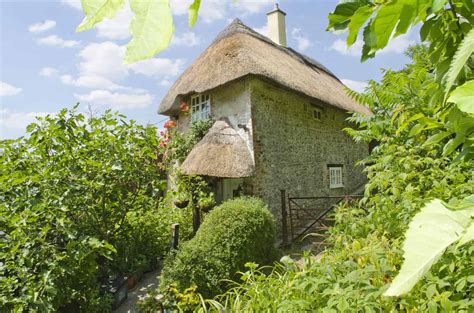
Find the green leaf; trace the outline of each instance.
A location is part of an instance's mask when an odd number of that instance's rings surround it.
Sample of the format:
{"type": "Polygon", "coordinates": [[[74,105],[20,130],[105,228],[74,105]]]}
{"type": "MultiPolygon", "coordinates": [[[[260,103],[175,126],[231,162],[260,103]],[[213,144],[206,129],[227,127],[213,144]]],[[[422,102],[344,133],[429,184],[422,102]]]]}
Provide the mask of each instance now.
{"type": "Polygon", "coordinates": [[[352,17],[349,22],[348,27],[349,33],[346,41],[348,46],[352,45],[356,40],[359,31],[362,26],[372,14],[372,8],[368,6],[364,6],[357,9],[357,10],[352,17]]]}
{"type": "Polygon", "coordinates": [[[382,6],[378,13],[374,19],[371,27],[371,31],[375,34],[374,38],[375,40],[371,48],[372,51],[383,49],[387,44],[393,32],[393,31],[399,20],[403,6],[402,2],[395,2],[382,6]]]}
{"type": "Polygon", "coordinates": [[[473,240],[474,240],[474,223],[471,223],[471,224],[464,233],[459,240],[458,244],[457,245],[458,247],[463,245],[473,240]]]}
{"type": "Polygon", "coordinates": [[[188,18],[189,27],[192,28],[193,28],[196,22],[198,16],[198,12],[200,7],[200,4],[201,0],[194,0],[192,4],[189,6],[188,10],[189,20],[188,18]]]}
{"type": "Polygon", "coordinates": [[[82,0],[82,7],[84,12],[86,16],[76,30],[78,32],[90,29],[96,24],[102,21],[106,17],[110,19],[114,17],[118,10],[122,8],[124,4],[124,0],[82,0]]]}
{"type": "Polygon", "coordinates": [[[419,213],[417,213],[411,222],[408,229],[403,247],[404,255],[404,262],[399,273],[393,281],[388,290],[383,294],[386,296],[399,296],[409,292],[422,277],[441,256],[447,247],[456,242],[468,228],[472,224],[471,217],[474,216],[474,207],[463,210],[453,211],[446,208],[440,200],[435,199],[424,206],[419,213]]]}
{"type": "Polygon", "coordinates": [[[449,0],[433,0],[432,5],[432,11],[435,12],[436,12],[444,8],[444,7],[448,1],[449,0]]]}
{"type": "Polygon", "coordinates": [[[128,43],[125,58],[125,63],[130,63],[149,58],[168,47],[171,40],[174,29],[171,10],[168,0],[142,1],[140,0],[130,0],[130,6],[135,15],[131,23],[131,32],[134,38],[128,43]]]}
{"type": "Polygon", "coordinates": [[[466,137],[464,133],[457,133],[456,137],[452,139],[450,139],[444,147],[443,150],[443,155],[445,156],[450,154],[459,146],[463,143],[466,137]]]}
{"type": "Polygon", "coordinates": [[[434,135],[428,138],[428,140],[423,144],[427,146],[428,145],[435,144],[439,142],[445,138],[452,134],[452,132],[446,131],[445,132],[441,132],[434,135]]]}
{"type": "Polygon", "coordinates": [[[445,88],[446,94],[450,90],[456,79],[464,66],[467,62],[469,58],[474,51],[474,27],[464,38],[462,42],[459,46],[454,56],[449,69],[446,75],[446,79],[445,88]]]}
{"type": "Polygon", "coordinates": [[[452,91],[449,98],[448,97],[448,102],[452,102],[456,104],[459,109],[465,113],[474,114],[474,80],[471,80],[458,87],[452,91]]]}

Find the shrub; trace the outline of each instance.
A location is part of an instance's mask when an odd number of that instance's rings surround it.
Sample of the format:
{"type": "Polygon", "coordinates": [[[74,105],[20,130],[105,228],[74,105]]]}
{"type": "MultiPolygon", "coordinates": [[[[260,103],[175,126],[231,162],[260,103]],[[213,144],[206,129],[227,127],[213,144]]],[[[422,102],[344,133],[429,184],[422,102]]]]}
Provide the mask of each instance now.
{"type": "Polygon", "coordinates": [[[198,286],[198,291],[204,295],[211,296],[226,290],[229,284],[227,280],[237,278],[237,272],[244,269],[245,264],[250,261],[256,262],[262,265],[271,263],[276,258],[276,251],[274,246],[275,238],[275,225],[273,217],[261,200],[254,198],[237,198],[226,202],[216,208],[208,214],[204,222],[193,239],[183,244],[175,256],[167,260],[162,276],[163,285],[165,289],[172,283],[176,283],[180,290],[190,287],[194,284],[198,286]]]}
{"type": "Polygon", "coordinates": [[[63,109],[57,114],[47,116],[28,126],[27,130],[28,136],[13,140],[0,141],[0,259],[0,307],[15,311],[53,311],[73,307],[85,312],[106,311],[103,299],[99,296],[100,280],[106,278],[110,270],[119,267],[122,243],[138,225],[126,217],[137,216],[158,207],[164,184],[157,167],[156,153],[159,142],[155,126],[139,126],[133,121],[123,121],[124,116],[107,111],[102,115],[88,118],[74,110],[63,109]]]}

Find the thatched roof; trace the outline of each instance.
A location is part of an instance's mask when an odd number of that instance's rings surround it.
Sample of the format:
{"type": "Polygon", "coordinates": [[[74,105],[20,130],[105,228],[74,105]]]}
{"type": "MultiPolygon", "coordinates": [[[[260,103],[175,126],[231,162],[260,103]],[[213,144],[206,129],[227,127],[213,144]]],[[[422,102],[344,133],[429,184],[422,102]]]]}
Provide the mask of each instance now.
{"type": "Polygon", "coordinates": [[[247,177],[254,175],[255,168],[253,159],[249,150],[244,140],[230,124],[226,119],[222,119],[215,122],[209,131],[198,144],[197,143],[181,166],[184,172],[189,175],[199,175],[230,178],[247,177]]]}
{"type": "Polygon", "coordinates": [[[194,93],[200,93],[206,91],[247,76],[257,76],[271,81],[277,84],[319,100],[349,112],[357,112],[365,114],[371,114],[370,110],[356,102],[347,95],[340,80],[332,73],[318,62],[289,48],[279,46],[266,37],[261,35],[245,25],[240,20],[236,19],[225,29],[221,32],[215,40],[187,69],[172,86],[162,101],[158,110],[160,114],[166,114],[170,115],[178,111],[182,97],[194,93]]]}

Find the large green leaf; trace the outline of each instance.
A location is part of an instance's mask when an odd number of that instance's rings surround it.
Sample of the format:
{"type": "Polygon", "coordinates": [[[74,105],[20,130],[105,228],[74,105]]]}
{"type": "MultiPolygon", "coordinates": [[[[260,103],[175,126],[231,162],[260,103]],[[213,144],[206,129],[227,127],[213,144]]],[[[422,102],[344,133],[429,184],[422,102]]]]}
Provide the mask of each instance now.
{"type": "Polygon", "coordinates": [[[358,32],[362,26],[372,14],[372,8],[368,6],[363,6],[358,9],[354,14],[350,20],[349,24],[348,25],[349,33],[347,39],[347,45],[350,46],[356,41],[358,32]]]}
{"type": "Polygon", "coordinates": [[[110,19],[114,17],[118,10],[122,8],[124,4],[124,0],[82,0],[82,7],[84,12],[86,16],[79,26],[77,27],[76,31],[80,32],[92,28],[96,24],[102,21],[106,17],[110,19]]]}
{"type": "Polygon", "coordinates": [[[375,41],[373,42],[374,46],[371,46],[372,51],[383,49],[387,44],[392,34],[395,27],[399,21],[400,15],[402,11],[403,5],[401,2],[394,2],[381,7],[378,12],[372,23],[371,28],[371,32],[375,33],[375,41]]]}
{"type": "Polygon", "coordinates": [[[447,247],[459,240],[472,226],[472,217],[474,217],[474,206],[461,210],[449,210],[440,200],[436,199],[427,204],[420,212],[416,214],[409,226],[403,248],[405,259],[399,273],[393,281],[389,288],[384,294],[386,296],[399,296],[410,291],[422,277],[441,256],[447,247]]]}
{"type": "Polygon", "coordinates": [[[462,42],[459,46],[454,56],[449,69],[446,75],[446,80],[445,89],[448,93],[456,79],[464,66],[467,62],[469,58],[474,51],[474,27],[464,38],[462,42]]]}
{"type": "Polygon", "coordinates": [[[460,110],[466,113],[474,114],[474,80],[471,80],[458,87],[452,91],[447,101],[455,103],[460,110]]]}
{"type": "Polygon", "coordinates": [[[134,38],[128,43],[125,58],[125,63],[130,63],[149,58],[168,47],[171,40],[174,29],[172,17],[172,13],[168,0],[140,1],[142,0],[129,0],[131,9],[135,14],[131,24],[131,32],[134,38]]]}
{"type": "Polygon", "coordinates": [[[189,18],[188,23],[190,28],[194,27],[195,24],[198,16],[198,12],[200,7],[200,4],[201,0],[194,0],[192,4],[190,5],[188,10],[189,18]]]}

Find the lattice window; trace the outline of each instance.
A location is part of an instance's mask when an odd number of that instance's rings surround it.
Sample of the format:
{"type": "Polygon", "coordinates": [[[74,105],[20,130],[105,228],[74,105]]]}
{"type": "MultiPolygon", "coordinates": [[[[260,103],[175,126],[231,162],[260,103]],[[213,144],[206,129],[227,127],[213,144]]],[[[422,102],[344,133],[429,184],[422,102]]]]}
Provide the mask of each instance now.
{"type": "Polygon", "coordinates": [[[191,121],[197,121],[210,118],[210,95],[208,94],[200,94],[193,96],[191,99],[191,121]]]}
{"type": "Polygon", "coordinates": [[[329,172],[329,183],[330,181],[329,187],[332,188],[339,188],[343,187],[343,183],[342,166],[332,166],[328,168],[329,172]]]}

